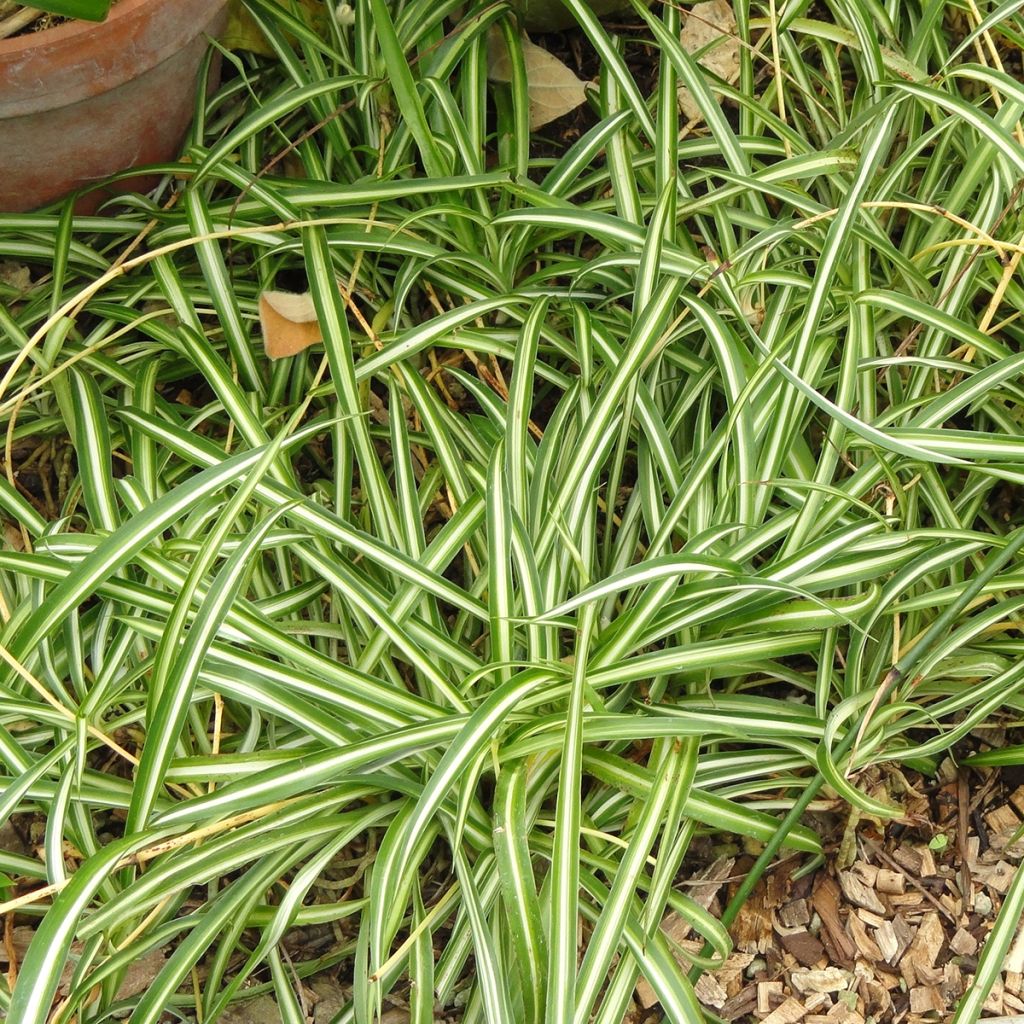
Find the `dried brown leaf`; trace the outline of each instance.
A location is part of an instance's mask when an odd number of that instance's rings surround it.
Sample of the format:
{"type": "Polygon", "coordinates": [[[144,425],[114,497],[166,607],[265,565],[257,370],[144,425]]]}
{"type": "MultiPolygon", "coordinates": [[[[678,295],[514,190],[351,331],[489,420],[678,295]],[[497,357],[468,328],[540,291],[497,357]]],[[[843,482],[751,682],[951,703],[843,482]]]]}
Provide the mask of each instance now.
{"type": "MultiPolygon", "coordinates": [[[[521,39],[528,89],[530,130],[536,130],[574,110],[585,101],[588,83],[579,78],[564,62],[533,42],[523,32],[521,39]]],[[[493,29],[488,38],[488,76],[492,81],[506,83],[512,81],[512,63],[504,38],[499,31],[493,29]]]]}
{"type": "Polygon", "coordinates": [[[19,292],[26,292],[31,286],[31,274],[27,266],[14,261],[4,260],[0,262],[0,283],[6,285],[19,292]]]}
{"type": "Polygon", "coordinates": [[[276,359],[292,356],[321,341],[322,335],[316,317],[315,307],[310,293],[299,294],[277,291],[264,291],[259,298],[259,311],[265,351],[269,358],[276,359]]]}
{"type": "MultiPolygon", "coordinates": [[[[707,0],[696,4],[690,9],[680,35],[680,44],[690,54],[700,54],[699,63],[713,74],[726,81],[734,81],[739,72],[740,45],[735,17],[731,3],[726,0],[707,0]]],[[[702,120],[702,114],[686,86],[681,84],[678,88],[678,97],[681,109],[689,120],[702,120]]]]}

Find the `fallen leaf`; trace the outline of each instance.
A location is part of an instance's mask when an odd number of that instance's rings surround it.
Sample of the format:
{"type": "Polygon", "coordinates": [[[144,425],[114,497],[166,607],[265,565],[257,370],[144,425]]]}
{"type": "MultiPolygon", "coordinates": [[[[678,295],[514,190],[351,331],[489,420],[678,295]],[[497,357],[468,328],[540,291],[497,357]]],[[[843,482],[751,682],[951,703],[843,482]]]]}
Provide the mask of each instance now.
{"type": "Polygon", "coordinates": [[[233,1005],[219,1017],[221,1024],[281,1024],[282,1019],[282,1013],[275,999],[268,995],[261,995],[252,1000],[233,1005]]]}
{"type": "Polygon", "coordinates": [[[3,532],[5,547],[11,550],[20,552],[25,550],[25,545],[24,538],[19,528],[15,524],[4,522],[3,527],[3,532]]]}
{"type": "MultiPolygon", "coordinates": [[[[688,14],[680,35],[680,44],[690,54],[701,54],[698,59],[699,64],[713,74],[726,81],[734,81],[739,72],[740,43],[737,33],[737,26],[732,6],[727,0],[707,0],[693,6],[688,14]]],[[[679,104],[686,117],[691,120],[701,120],[703,115],[687,87],[681,83],[678,88],[679,104]]]]}
{"type": "Polygon", "coordinates": [[[278,291],[264,291],[259,298],[259,313],[266,355],[273,360],[294,355],[313,345],[323,341],[312,297],[309,292],[300,294],[278,291]]]}
{"type": "Polygon", "coordinates": [[[160,949],[156,949],[149,952],[128,967],[117,994],[117,999],[126,999],[145,991],[149,988],[153,980],[164,966],[166,959],[164,951],[160,949]]]}
{"type": "Polygon", "coordinates": [[[5,260],[0,262],[0,283],[7,285],[19,292],[26,292],[31,286],[31,273],[27,267],[14,261],[5,260]]]}
{"type": "MultiPolygon", "coordinates": [[[[535,130],[574,110],[584,102],[589,85],[575,74],[564,62],[533,42],[523,32],[521,42],[527,78],[530,129],[535,130]]],[[[512,81],[512,63],[503,35],[496,29],[491,31],[488,39],[489,77],[493,82],[506,83],[512,81]]]]}
{"type": "MultiPolygon", "coordinates": [[[[252,15],[240,0],[230,0],[228,11],[228,21],[221,39],[221,44],[231,51],[244,50],[266,56],[275,56],[276,52],[271,46],[262,30],[252,15]]],[[[324,3],[320,0],[298,0],[297,5],[289,3],[284,5],[287,11],[295,15],[306,25],[322,36],[326,28],[324,3]]],[[[294,45],[294,38],[286,32],[285,38],[294,45]]]]}

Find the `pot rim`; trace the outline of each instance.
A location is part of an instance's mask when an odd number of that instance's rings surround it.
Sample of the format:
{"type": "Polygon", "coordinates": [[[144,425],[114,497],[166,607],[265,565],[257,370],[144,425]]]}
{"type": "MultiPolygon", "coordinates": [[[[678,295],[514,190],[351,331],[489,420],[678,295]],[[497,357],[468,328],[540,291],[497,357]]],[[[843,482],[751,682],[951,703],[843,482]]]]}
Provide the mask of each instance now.
{"type": "Polygon", "coordinates": [[[105,20],[100,23],[77,18],[44,30],[16,35],[0,41],[0,58],[5,58],[19,51],[26,51],[27,56],[32,50],[53,47],[75,46],[81,41],[78,37],[90,33],[108,29],[111,24],[123,19],[132,17],[139,8],[161,0],[118,0],[111,8],[105,20]]]}
{"type": "Polygon", "coordinates": [[[0,41],[0,119],[21,116],[71,104],[118,87],[163,62],[209,28],[223,11],[227,0],[118,0],[104,22],[72,21],[50,28],[0,41]]]}

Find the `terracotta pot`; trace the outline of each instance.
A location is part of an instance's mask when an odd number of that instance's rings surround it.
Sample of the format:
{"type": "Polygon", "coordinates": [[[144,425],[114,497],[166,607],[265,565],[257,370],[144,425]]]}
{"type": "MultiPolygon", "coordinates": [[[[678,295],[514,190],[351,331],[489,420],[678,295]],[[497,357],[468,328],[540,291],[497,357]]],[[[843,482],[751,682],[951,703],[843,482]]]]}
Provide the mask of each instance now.
{"type": "MultiPolygon", "coordinates": [[[[121,170],[176,158],[193,113],[197,86],[197,72],[208,43],[206,37],[222,30],[226,17],[226,0],[119,0],[104,23],[75,21],[47,30],[0,41],[0,212],[32,209],[121,170]]],[[[112,192],[98,189],[84,197],[83,206],[94,208],[112,192]]]]}

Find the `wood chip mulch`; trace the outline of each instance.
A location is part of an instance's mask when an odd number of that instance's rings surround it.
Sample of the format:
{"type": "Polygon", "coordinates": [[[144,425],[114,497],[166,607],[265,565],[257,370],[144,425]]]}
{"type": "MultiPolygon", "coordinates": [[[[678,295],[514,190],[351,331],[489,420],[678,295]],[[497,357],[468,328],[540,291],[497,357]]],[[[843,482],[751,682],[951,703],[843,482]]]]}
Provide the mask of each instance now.
{"type": "MultiPolygon", "coordinates": [[[[890,822],[852,816],[843,821],[833,814],[833,842],[826,846],[827,864],[808,876],[797,877],[802,858],[784,860],[761,881],[731,929],[735,949],[721,969],[702,977],[695,989],[702,1004],[720,1020],[748,1024],[929,1024],[950,1019],[959,999],[972,983],[981,950],[1024,853],[1024,839],[1015,839],[1024,822],[1024,785],[1010,788],[1007,775],[958,769],[947,760],[936,781],[894,768],[880,768],[866,784],[871,793],[901,803],[905,816],[890,822]]],[[[719,914],[754,859],[739,850],[736,855],[721,856],[691,875],[686,892],[714,914],[719,914]]],[[[1024,929],[1021,925],[1004,962],[1001,975],[984,1006],[985,1018],[1024,1021],[1024,930],[1024,929]]],[[[644,981],[639,987],[630,1024],[659,1020],[656,995],[644,981]]],[[[661,926],[683,950],[697,952],[702,946],[683,919],[671,914],[661,926]]]]}

